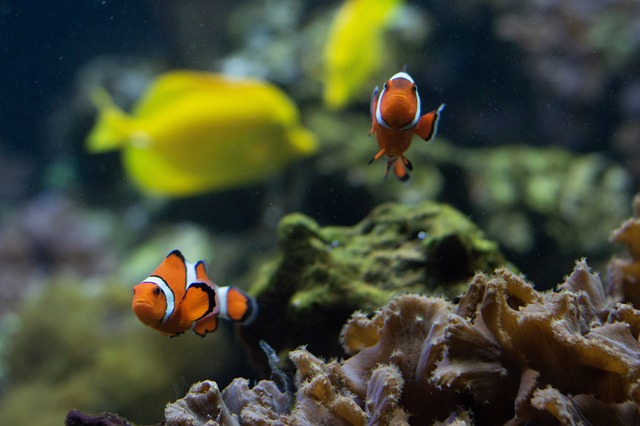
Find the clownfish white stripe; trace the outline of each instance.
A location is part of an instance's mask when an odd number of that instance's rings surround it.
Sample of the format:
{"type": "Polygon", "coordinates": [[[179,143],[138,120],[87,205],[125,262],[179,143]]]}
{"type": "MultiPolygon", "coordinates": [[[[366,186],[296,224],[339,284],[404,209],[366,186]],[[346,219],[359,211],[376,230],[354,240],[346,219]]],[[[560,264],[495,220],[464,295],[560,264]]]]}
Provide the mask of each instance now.
{"type": "Polygon", "coordinates": [[[150,276],[144,280],[143,283],[151,283],[156,285],[160,288],[164,295],[166,300],[166,307],[165,314],[160,323],[165,323],[173,313],[175,308],[175,300],[174,293],[164,279],[157,276],[150,276]]]}
{"type": "Polygon", "coordinates": [[[402,71],[393,75],[390,79],[391,80],[393,80],[399,78],[403,78],[409,81],[414,84],[415,84],[414,80],[412,78],[408,73],[402,71]]]}
{"type": "MultiPolygon", "coordinates": [[[[377,106],[376,107],[375,114],[376,120],[378,124],[379,125],[385,128],[390,129],[390,126],[386,123],[382,117],[381,110],[381,104],[380,100],[384,98],[383,97],[386,91],[386,84],[383,88],[383,89],[378,98],[377,106]]],[[[377,92],[377,87],[376,90],[377,92]]]]}
{"type": "Polygon", "coordinates": [[[188,289],[193,283],[197,282],[197,277],[196,268],[194,263],[186,262],[185,260],[186,276],[186,289],[188,289]]]}
{"type": "Polygon", "coordinates": [[[226,286],[224,287],[217,287],[217,293],[218,301],[220,308],[219,316],[226,319],[230,319],[228,315],[228,292],[230,287],[226,286]]]}
{"type": "Polygon", "coordinates": [[[421,114],[421,100],[418,91],[417,87],[415,87],[415,93],[417,102],[416,113],[413,120],[408,124],[402,127],[401,126],[401,130],[407,130],[412,128],[416,126],[420,118],[421,114]]]}

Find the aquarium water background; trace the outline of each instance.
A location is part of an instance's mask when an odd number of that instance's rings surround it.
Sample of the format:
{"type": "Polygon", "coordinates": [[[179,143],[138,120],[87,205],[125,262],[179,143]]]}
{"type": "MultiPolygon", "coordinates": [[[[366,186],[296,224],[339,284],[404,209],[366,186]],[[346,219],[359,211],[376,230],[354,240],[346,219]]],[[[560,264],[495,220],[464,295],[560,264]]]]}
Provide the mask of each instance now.
{"type": "MultiPolygon", "coordinates": [[[[572,268],[575,260],[586,256],[591,266],[602,271],[617,247],[608,241],[611,232],[631,213],[630,206],[640,178],[640,5],[635,1],[561,0],[509,2],[484,0],[462,2],[394,1],[392,13],[376,3],[368,7],[385,19],[349,21],[344,38],[333,44],[329,35],[341,1],[266,0],[262,1],[99,1],[38,3],[0,1],[0,316],[0,424],[59,425],[71,408],[89,412],[114,411],[138,423],[160,422],[164,405],[183,396],[193,382],[207,378],[225,384],[237,376],[258,379],[228,323],[204,339],[189,334],[170,339],[139,323],[130,308],[131,288],[150,273],[170,250],[180,248],[190,260],[205,259],[214,281],[248,288],[265,271],[261,266],[277,252],[277,223],[288,213],[301,212],[323,225],[354,226],[376,206],[390,201],[412,206],[428,199],[450,204],[468,217],[499,245],[507,260],[540,289],[554,288],[572,268]],[[158,76],[178,70],[194,70],[262,80],[282,90],[299,112],[299,124],[312,133],[318,147],[308,155],[275,161],[280,149],[266,152],[261,167],[276,163],[278,167],[247,184],[234,178],[218,189],[186,194],[153,194],[131,181],[121,152],[89,153],[85,142],[97,119],[95,90],[102,87],[118,107],[130,112],[158,76]],[[404,67],[419,86],[424,112],[446,103],[436,139],[428,144],[416,138],[407,153],[414,167],[408,184],[384,175],[384,160],[366,164],[379,148],[370,133],[370,92],[404,67]],[[332,84],[348,86],[342,102],[328,102],[325,93],[332,84]],[[329,73],[337,56],[353,60],[341,71],[329,73]],[[351,39],[364,32],[376,35],[352,48],[351,39]]],[[[242,125],[223,154],[205,157],[212,169],[227,167],[230,154],[242,161],[242,125]]],[[[234,124],[234,116],[219,125],[234,124]]]]}

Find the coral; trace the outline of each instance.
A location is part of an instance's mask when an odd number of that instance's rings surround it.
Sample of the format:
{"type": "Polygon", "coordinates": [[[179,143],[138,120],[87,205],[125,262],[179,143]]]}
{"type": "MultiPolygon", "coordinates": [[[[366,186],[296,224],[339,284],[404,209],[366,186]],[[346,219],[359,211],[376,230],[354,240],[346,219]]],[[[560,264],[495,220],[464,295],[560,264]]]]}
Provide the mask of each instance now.
{"type": "Polygon", "coordinates": [[[165,409],[165,420],[168,425],[185,426],[207,425],[220,424],[233,425],[237,424],[222,401],[220,392],[218,386],[215,382],[207,381],[203,382],[199,382],[191,386],[187,395],[174,403],[167,405],[165,409]]]}
{"type": "Polygon", "coordinates": [[[634,217],[627,220],[617,229],[613,233],[610,240],[625,245],[631,257],[630,259],[615,258],[610,262],[608,267],[609,283],[609,291],[614,301],[630,303],[637,308],[640,308],[640,201],[640,195],[637,195],[633,201],[634,217]]]}
{"type": "Polygon", "coordinates": [[[168,426],[223,425],[227,426],[244,424],[251,425],[263,425],[276,424],[280,417],[288,411],[288,399],[272,381],[261,381],[252,388],[248,387],[248,381],[244,379],[236,379],[221,393],[216,382],[210,381],[199,382],[192,385],[187,395],[183,398],[173,403],[167,404],[165,411],[165,421],[168,426]]]}
{"type": "Polygon", "coordinates": [[[130,423],[116,415],[109,413],[105,413],[95,416],[88,415],[76,410],[72,410],[67,415],[65,419],[65,426],[130,426],[130,423]]]}
{"type": "Polygon", "coordinates": [[[20,302],[25,292],[49,280],[50,276],[61,275],[85,278],[98,274],[102,274],[114,268],[115,256],[113,248],[117,246],[118,230],[113,216],[103,212],[90,211],[68,197],[57,193],[43,193],[34,197],[20,209],[10,212],[3,221],[0,231],[0,281],[4,283],[0,288],[0,314],[13,310],[20,302]]]}
{"type": "Polygon", "coordinates": [[[309,344],[310,349],[328,356],[343,354],[335,339],[344,321],[355,311],[361,309],[372,311],[385,303],[396,294],[407,292],[428,292],[439,294],[458,295],[466,286],[466,280],[477,270],[489,271],[505,262],[494,243],[484,238],[483,234],[464,216],[449,206],[430,202],[424,202],[418,205],[384,204],[375,209],[364,220],[352,227],[321,227],[309,217],[299,214],[287,215],[281,222],[278,229],[280,252],[276,260],[262,269],[250,291],[256,298],[261,310],[261,317],[269,320],[257,321],[240,331],[248,347],[254,348],[254,360],[261,363],[264,358],[257,341],[263,338],[279,352],[292,349],[303,344],[309,344]]]}
{"type": "Polygon", "coordinates": [[[515,145],[489,148],[464,149],[450,145],[444,141],[437,141],[422,158],[411,159],[415,162],[435,161],[444,174],[442,178],[445,185],[441,191],[441,199],[452,204],[471,216],[488,237],[499,243],[506,256],[522,271],[526,271],[539,288],[549,288],[558,282],[576,258],[587,256],[594,267],[604,266],[612,254],[612,246],[602,243],[624,218],[631,198],[630,188],[631,178],[627,171],[601,153],[579,154],[555,147],[542,148],[515,145]]]}
{"type": "MultiPolygon", "coordinates": [[[[605,421],[621,424],[637,424],[640,420],[640,345],[638,339],[640,312],[624,304],[608,305],[601,280],[582,259],[576,263],[575,269],[555,291],[538,292],[521,277],[505,269],[499,269],[492,274],[478,273],[470,282],[468,290],[456,305],[443,299],[409,294],[396,297],[370,317],[356,312],[344,327],[340,340],[351,357],[342,361],[324,361],[303,348],[291,352],[290,357],[296,368],[296,404],[289,413],[272,402],[272,397],[255,398],[265,381],[250,390],[244,380],[226,389],[242,404],[225,402],[232,416],[237,416],[242,426],[258,418],[246,413],[260,413],[262,424],[406,425],[411,424],[601,424],[605,421]]],[[[192,413],[196,416],[219,413],[220,407],[212,411],[192,413]]]]}

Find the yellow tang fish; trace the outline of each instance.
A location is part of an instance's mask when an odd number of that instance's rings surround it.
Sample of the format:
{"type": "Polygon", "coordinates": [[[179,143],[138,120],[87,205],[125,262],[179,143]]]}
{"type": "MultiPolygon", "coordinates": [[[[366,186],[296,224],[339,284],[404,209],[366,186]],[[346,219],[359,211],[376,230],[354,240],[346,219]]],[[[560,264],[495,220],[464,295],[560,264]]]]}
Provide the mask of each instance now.
{"type": "Polygon", "coordinates": [[[338,12],[331,26],[329,34],[324,50],[324,102],[329,108],[338,109],[343,107],[367,85],[384,58],[383,45],[383,33],[397,6],[401,4],[404,0],[345,0],[338,12]]]}
{"type": "Polygon", "coordinates": [[[298,110],[292,101],[278,88],[263,81],[234,79],[216,74],[187,71],[175,71],[159,76],[134,108],[130,116],[114,105],[106,91],[98,89],[93,98],[99,110],[99,118],[87,139],[87,149],[94,154],[122,148],[124,168],[135,184],[142,190],[149,193],[170,196],[185,196],[243,186],[261,181],[295,159],[311,155],[317,150],[315,135],[300,125],[298,110]]]}

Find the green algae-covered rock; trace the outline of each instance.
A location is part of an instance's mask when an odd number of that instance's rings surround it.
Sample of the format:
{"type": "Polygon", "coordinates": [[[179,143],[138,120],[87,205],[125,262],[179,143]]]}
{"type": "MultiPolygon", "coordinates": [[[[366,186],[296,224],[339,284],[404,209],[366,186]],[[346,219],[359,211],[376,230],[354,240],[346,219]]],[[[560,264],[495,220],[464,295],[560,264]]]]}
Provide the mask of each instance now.
{"type": "MultiPolygon", "coordinates": [[[[344,321],[356,310],[374,311],[395,295],[407,292],[436,294],[454,296],[464,291],[467,279],[477,270],[491,271],[505,262],[496,244],[485,239],[481,231],[461,213],[449,206],[432,202],[425,202],[418,205],[384,204],[373,210],[364,220],[352,227],[321,227],[312,219],[301,214],[289,214],[280,223],[278,233],[280,252],[274,261],[264,266],[250,291],[257,299],[260,309],[258,320],[241,331],[250,348],[257,347],[256,340],[263,339],[280,351],[292,349],[301,344],[306,344],[317,353],[327,356],[336,356],[342,353],[336,337],[344,321]]],[[[256,351],[257,360],[264,357],[256,351]]]]}

